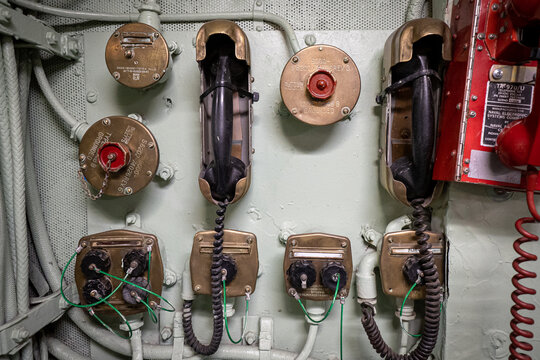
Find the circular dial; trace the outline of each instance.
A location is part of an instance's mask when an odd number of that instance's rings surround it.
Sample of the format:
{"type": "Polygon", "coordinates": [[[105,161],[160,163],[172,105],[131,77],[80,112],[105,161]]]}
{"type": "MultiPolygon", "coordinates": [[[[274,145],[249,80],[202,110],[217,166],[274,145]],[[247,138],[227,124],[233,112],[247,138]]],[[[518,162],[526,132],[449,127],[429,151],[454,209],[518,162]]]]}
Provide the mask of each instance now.
{"type": "Polygon", "coordinates": [[[324,266],[321,270],[321,279],[323,286],[333,292],[335,292],[337,286],[338,276],[339,275],[339,290],[345,287],[348,280],[347,277],[347,273],[344,266],[341,263],[331,262],[324,266]]]}
{"type": "Polygon", "coordinates": [[[288,278],[290,283],[296,290],[301,291],[308,288],[312,286],[316,280],[316,271],[311,261],[305,260],[299,260],[291,264],[287,272],[288,278]]]}
{"type": "Polygon", "coordinates": [[[82,273],[89,279],[96,279],[104,276],[100,273],[94,269],[99,269],[108,272],[111,266],[111,262],[109,254],[107,251],[99,249],[92,249],[87,252],[83,258],[80,265],[82,273]]]}

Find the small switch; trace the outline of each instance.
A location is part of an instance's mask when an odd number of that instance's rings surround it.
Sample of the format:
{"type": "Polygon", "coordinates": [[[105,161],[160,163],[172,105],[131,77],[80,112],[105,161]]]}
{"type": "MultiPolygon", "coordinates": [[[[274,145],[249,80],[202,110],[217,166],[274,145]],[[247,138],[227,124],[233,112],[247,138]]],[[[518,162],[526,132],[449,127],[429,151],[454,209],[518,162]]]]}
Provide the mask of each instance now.
{"type": "Polygon", "coordinates": [[[294,288],[300,292],[310,287],[315,283],[316,279],[316,271],[311,261],[305,260],[299,260],[291,264],[287,272],[288,277],[289,281],[294,288]]]}

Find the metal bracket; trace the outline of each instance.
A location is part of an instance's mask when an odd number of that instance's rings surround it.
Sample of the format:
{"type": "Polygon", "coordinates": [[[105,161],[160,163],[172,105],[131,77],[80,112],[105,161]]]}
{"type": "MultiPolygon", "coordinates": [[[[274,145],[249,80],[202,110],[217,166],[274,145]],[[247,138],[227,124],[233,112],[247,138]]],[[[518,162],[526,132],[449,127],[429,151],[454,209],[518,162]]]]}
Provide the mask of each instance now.
{"type": "Polygon", "coordinates": [[[58,33],[52,28],[32,16],[28,16],[0,2],[0,33],[12,36],[16,39],[24,41],[38,48],[52,53],[66,59],[71,59],[75,60],[81,58],[83,51],[83,43],[81,37],[76,37],[58,33]]]}
{"type": "MultiPolygon", "coordinates": [[[[258,11],[264,11],[264,0],[254,0],[253,7],[253,12],[258,11]]],[[[259,32],[264,30],[264,22],[261,20],[255,20],[253,21],[254,27],[254,29],[259,32]]]]}
{"type": "Polygon", "coordinates": [[[273,319],[269,317],[261,317],[260,320],[259,346],[259,359],[264,360],[269,360],[271,357],[271,352],[273,344],[273,319]]]}
{"type": "MultiPolygon", "coordinates": [[[[48,297],[40,304],[30,309],[26,314],[18,316],[0,327],[0,355],[13,355],[28,343],[30,338],[46,326],[60,318],[70,306],[60,297],[60,292],[56,292],[48,297]]],[[[71,284],[64,289],[65,294],[73,298],[74,287],[71,284]]]]}

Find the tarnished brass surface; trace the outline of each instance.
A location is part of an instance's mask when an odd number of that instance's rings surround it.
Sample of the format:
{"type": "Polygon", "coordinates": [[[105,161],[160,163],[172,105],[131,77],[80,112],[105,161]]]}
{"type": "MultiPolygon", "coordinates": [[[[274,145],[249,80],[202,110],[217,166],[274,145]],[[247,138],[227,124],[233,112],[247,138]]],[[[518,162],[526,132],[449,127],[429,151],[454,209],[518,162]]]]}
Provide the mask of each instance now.
{"type": "MultiPolygon", "coordinates": [[[[204,61],[207,55],[220,50],[215,48],[207,48],[207,43],[211,35],[221,34],[230,37],[235,47],[235,57],[241,60],[238,65],[244,67],[245,76],[238,76],[232,79],[233,85],[240,89],[251,92],[252,76],[251,78],[249,41],[246,35],[236,23],[226,20],[215,20],[204,24],[198,32],[196,40],[196,59],[199,63],[201,74],[201,93],[205,92],[209,86],[209,64],[204,61]]],[[[246,96],[242,96],[238,93],[233,93],[233,143],[231,151],[231,155],[242,161],[245,166],[245,176],[236,183],[235,194],[230,203],[238,202],[249,190],[251,180],[252,140],[252,126],[253,118],[252,99],[246,96]]],[[[200,102],[201,134],[201,172],[198,180],[200,191],[209,202],[217,204],[217,200],[212,197],[210,185],[204,178],[205,170],[214,161],[212,126],[212,96],[207,96],[200,102]]],[[[219,47],[219,44],[214,43],[215,47],[219,47]]]]}
{"type": "MultiPolygon", "coordinates": [[[[237,265],[237,273],[235,277],[227,286],[227,297],[231,297],[244,296],[246,292],[254,293],[256,287],[256,283],[259,265],[258,257],[257,240],[255,234],[233,230],[224,230],[223,254],[228,254],[234,259],[237,265]]],[[[215,231],[203,231],[195,234],[190,260],[191,280],[193,289],[196,294],[200,294],[211,295],[211,269],[214,237],[215,231]]]]}
{"type": "MultiPolygon", "coordinates": [[[[77,256],[75,266],[75,280],[81,304],[87,304],[82,293],[82,288],[86,282],[86,278],[80,269],[81,262],[87,252],[93,249],[98,249],[105,250],[109,253],[111,260],[111,267],[108,273],[117,277],[124,278],[125,274],[122,268],[122,260],[125,254],[131,250],[136,249],[141,249],[146,253],[148,244],[152,246],[150,290],[161,295],[164,274],[163,265],[157,238],[155,235],[126,230],[113,230],[105,232],[89,235],[80,239],[78,245],[84,248],[77,256]]],[[[143,312],[147,310],[144,304],[129,304],[125,302],[122,296],[122,287],[110,297],[108,301],[119,310],[122,314],[127,315],[143,312]]],[[[92,308],[97,312],[105,312],[109,313],[113,311],[107,304],[101,304],[92,308]]],[[[156,297],[151,294],[148,298],[147,303],[155,302],[157,305],[162,302],[156,297]]],[[[120,281],[111,278],[114,290],[119,285],[120,281]]],[[[141,276],[147,278],[149,272],[146,270],[141,276]]],[[[169,305],[161,304],[165,307],[169,305]]]]}
{"type": "MultiPolygon", "coordinates": [[[[251,166],[246,168],[246,176],[238,181],[236,185],[236,189],[234,198],[228,203],[234,203],[241,199],[248,191],[250,186],[251,180],[251,166]]],[[[201,175],[198,180],[200,190],[204,197],[210,202],[214,204],[218,205],[219,202],[212,197],[210,186],[208,182],[207,182],[201,175]]]]}
{"type": "MultiPolygon", "coordinates": [[[[380,137],[381,150],[380,159],[380,180],[382,185],[394,198],[406,205],[410,206],[405,185],[401,182],[394,179],[389,165],[402,156],[409,156],[412,152],[412,90],[410,85],[407,85],[386,96],[383,107],[383,115],[384,119],[380,137]]],[[[440,36],[442,40],[441,58],[445,61],[450,61],[452,52],[452,39],[449,27],[441,20],[430,18],[423,18],[408,22],[392,33],[385,43],[383,66],[383,73],[382,90],[389,86],[393,83],[391,68],[395,65],[402,62],[406,62],[412,59],[414,43],[427,36],[434,35],[440,36]]],[[[442,192],[443,183],[438,183],[433,192],[425,201],[423,205],[428,205],[442,192]]]]}
{"type": "Polygon", "coordinates": [[[345,287],[338,293],[338,297],[346,297],[348,296],[353,275],[353,267],[351,246],[349,238],[340,236],[321,233],[311,233],[290,236],[287,241],[283,265],[286,292],[290,295],[289,290],[293,288],[287,276],[287,271],[292,263],[298,260],[311,260],[316,272],[316,281],[312,286],[298,293],[300,297],[304,299],[321,301],[326,300],[332,300],[334,294],[335,293],[323,287],[321,277],[321,270],[327,263],[331,261],[342,264],[345,268],[348,275],[345,287]]]}
{"type": "Polygon", "coordinates": [[[206,58],[206,43],[211,35],[222,34],[229,36],[235,43],[235,55],[238,60],[245,60],[248,65],[250,65],[250,54],[249,43],[246,35],[244,32],[235,22],[227,20],[215,20],[206,23],[201,27],[196,37],[196,60],[199,62],[206,58]]]}
{"type": "MultiPolygon", "coordinates": [[[[407,282],[403,274],[402,269],[406,259],[411,256],[415,255],[414,251],[418,252],[417,238],[413,230],[393,232],[385,234],[382,245],[380,263],[380,271],[382,287],[385,294],[404,298],[413,284],[407,282]],[[402,253],[404,254],[393,254],[393,251],[402,253]]],[[[446,255],[446,242],[441,234],[429,232],[430,237],[429,241],[432,245],[434,261],[437,267],[441,284],[444,288],[446,269],[445,263],[446,255]]],[[[409,299],[414,300],[425,298],[425,286],[418,286],[409,294],[409,299]]]]}
{"type": "Polygon", "coordinates": [[[328,125],[336,122],[348,116],[356,104],[360,94],[361,84],[359,71],[351,57],[341,50],[335,47],[327,45],[316,45],[302,49],[288,61],[281,75],[280,90],[284,104],[294,117],[306,123],[313,125],[328,125]],[[326,100],[319,100],[312,97],[306,87],[310,76],[319,70],[325,70],[333,76],[336,82],[334,93],[326,100]]]}
{"type": "Polygon", "coordinates": [[[116,30],[110,38],[106,46],[105,54],[105,58],[108,69],[111,74],[119,83],[132,88],[146,88],[156,84],[161,80],[165,78],[169,66],[170,58],[170,53],[166,41],[159,31],[149,25],[141,23],[130,23],[122,26],[116,30]]]}
{"type": "Polygon", "coordinates": [[[159,153],[156,141],[150,130],[140,122],[131,118],[123,116],[110,116],[94,123],[85,133],[79,145],[79,159],[81,168],[86,179],[96,190],[101,188],[105,174],[104,169],[99,165],[98,156],[98,149],[104,144],[110,142],[117,142],[127,145],[131,153],[131,160],[127,165],[117,172],[111,174],[108,184],[104,191],[104,195],[115,196],[122,196],[134,194],[146,186],[153,179],[159,164],[159,153]]]}
{"type": "Polygon", "coordinates": [[[401,26],[392,33],[385,43],[383,65],[383,72],[386,76],[392,67],[401,62],[406,62],[412,59],[414,43],[423,38],[430,35],[438,35],[442,37],[443,42],[441,55],[443,60],[448,61],[452,60],[452,39],[451,32],[448,26],[441,20],[433,18],[423,18],[410,21],[401,26]]]}

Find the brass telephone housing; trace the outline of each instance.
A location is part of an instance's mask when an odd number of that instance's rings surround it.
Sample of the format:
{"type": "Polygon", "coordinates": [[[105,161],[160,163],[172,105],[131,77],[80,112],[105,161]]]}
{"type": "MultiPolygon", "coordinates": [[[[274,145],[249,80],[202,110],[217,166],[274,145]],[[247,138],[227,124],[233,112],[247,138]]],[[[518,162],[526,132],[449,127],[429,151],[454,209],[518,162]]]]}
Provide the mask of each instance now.
{"type": "MultiPolygon", "coordinates": [[[[243,296],[247,293],[253,293],[256,288],[256,283],[259,266],[257,242],[256,236],[251,233],[232,230],[224,230],[223,243],[223,254],[232,258],[236,264],[236,274],[234,278],[227,286],[227,297],[234,297],[243,296]]],[[[213,246],[215,231],[203,231],[195,234],[190,260],[191,280],[194,293],[198,294],[211,295],[211,280],[210,275],[212,262],[213,246]]]]}
{"type": "MultiPolygon", "coordinates": [[[[408,84],[396,90],[394,94],[390,93],[380,99],[383,101],[382,122],[380,137],[380,180],[383,187],[396,199],[406,205],[411,206],[407,197],[407,190],[405,185],[394,177],[390,168],[393,162],[403,156],[411,153],[412,149],[412,87],[408,84]]],[[[450,30],[446,24],[439,19],[424,18],[408,22],[392,33],[385,43],[383,65],[382,89],[385,89],[393,84],[392,69],[397,64],[410,61],[413,56],[413,47],[415,43],[426,37],[434,35],[440,36],[442,40],[442,49],[441,58],[445,61],[450,61],[452,53],[452,39],[450,30]]],[[[428,205],[442,191],[442,184],[438,183],[430,196],[426,198],[424,205],[428,205]]]]}
{"type": "MultiPolygon", "coordinates": [[[[109,254],[110,260],[110,268],[107,272],[120,278],[125,278],[125,273],[122,267],[122,260],[127,253],[132,250],[140,250],[146,253],[148,245],[152,245],[152,253],[150,273],[151,277],[149,282],[151,291],[161,295],[164,273],[162,261],[157,237],[155,235],[127,230],[113,230],[90,235],[81,238],[78,244],[84,249],[77,255],[75,267],[75,280],[81,304],[87,304],[82,290],[87,280],[81,269],[81,264],[82,260],[89,251],[95,249],[104,250],[109,254]]],[[[123,286],[107,300],[121,312],[126,315],[140,313],[147,310],[144,304],[129,304],[123,299],[122,290],[123,286]]],[[[100,304],[92,308],[97,312],[111,313],[115,312],[110,307],[105,304],[100,304]]],[[[147,303],[151,305],[153,303],[160,304],[159,298],[149,294],[147,303]]],[[[113,286],[113,290],[119,284],[119,280],[111,279],[113,286]]],[[[148,268],[139,276],[147,278],[148,274],[148,268]]],[[[130,281],[129,276],[126,280],[130,281]]]]}
{"type": "Polygon", "coordinates": [[[285,288],[288,294],[292,296],[298,294],[302,299],[321,301],[332,300],[335,291],[331,291],[323,286],[322,281],[321,272],[324,267],[331,263],[336,263],[343,267],[347,275],[347,280],[345,285],[338,293],[338,298],[348,296],[352,279],[353,268],[351,245],[349,238],[340,236],[321,233],[310,233],[290,236],[287,240],[283,265],[283,269],[285,281],[285,288]],[[313,284],[302,291],[297,291],[292,284],[288,275],[288,271],[293,263],[304,260],[309,261],[315,270],[316,277],[313,284]]]}
{"type": "MultiPolygon", "coordinates": [[[[247,192],[251,183],[252,142],[252,124],[253,120],[252,105],[253,99],[236,92],[233,96],[233,143],[231,151],[231,155],[239,159],[244,163],[246,171],[245,176],[236,183],[235,195],[230,203],[238,202],[247,192]]],[[[215,20],[204,24],[200,29],[196,37],[196,59],[201,69],[201,94],[207,89],[205,74],[202,67],[202,63],[212,49],[208,49],[207,44],[212,35],[224,35],[230,38],[235,44],[235,55],[236,59],[243,61],[248,71],[244,86],[247,92],[251,92],[251,84],[253,80],[250,70],[250,51],[248,38],[244,32],[236,23],[226,20],[215,20]]],[[[213,198],[210,185],[204,178],[205,171],[213,159],[213,151],[211,126],[212,122],[211,97],[207,96],[200,102],[200,115],[202,130],[201,172],[198,180],[200,191],[208,201],[217,205],[219,201],[213,198]]]]}
{"type": "MultiPolygon", "coordinates": [[[[404,230],[385,234],[382,244],[380,263],[380,271],[382,287],[385,294],[401,298],[404,298],[412,285],[404,278],[402,270],[407,259],[418,254],[419,248],[414,230],[404,230]]],[[[442,234],[427,232],[430,237],[428,242],[432,245],[433,258],[438,271],[440,283],[443,289],[445,288],[446,256],[446,242],[442,234]]],[[[409,299],[416,300],[425,298],[425,286],[416,286],[414,290],[409,294],[409,299]]]]}

